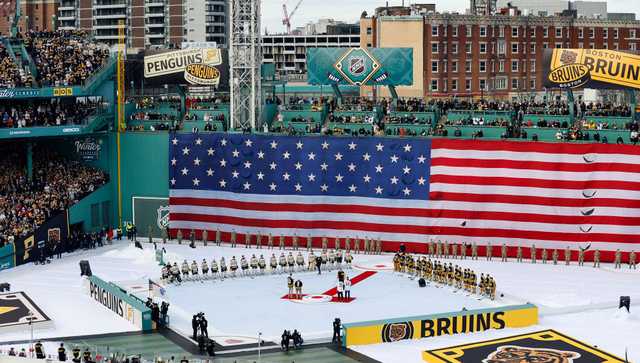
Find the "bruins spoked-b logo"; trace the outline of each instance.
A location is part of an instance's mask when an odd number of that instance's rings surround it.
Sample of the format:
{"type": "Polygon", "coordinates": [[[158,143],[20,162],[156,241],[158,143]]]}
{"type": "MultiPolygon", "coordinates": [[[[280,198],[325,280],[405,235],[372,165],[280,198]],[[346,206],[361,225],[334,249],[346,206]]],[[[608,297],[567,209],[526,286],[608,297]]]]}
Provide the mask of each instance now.
{"type": "Polygon", "coordinates": [[[383,342],[393,342],[408,339],[412,339],[414,331],[413,326],[410,322],[401,322],[395,323],[385,324],[382,329],[382,338],[383,342]]]}
{"type": "Polygon", "coordinates": [[[538,348],[524,347],[512,345],[505,346],[500,346],[486,358],[481,363],[517,363],[526,362],[549,363],[573,363],[575,359],[577,359],[581,357],[580,353],[572,351],[564,351],[553,349],[538,348]]]}

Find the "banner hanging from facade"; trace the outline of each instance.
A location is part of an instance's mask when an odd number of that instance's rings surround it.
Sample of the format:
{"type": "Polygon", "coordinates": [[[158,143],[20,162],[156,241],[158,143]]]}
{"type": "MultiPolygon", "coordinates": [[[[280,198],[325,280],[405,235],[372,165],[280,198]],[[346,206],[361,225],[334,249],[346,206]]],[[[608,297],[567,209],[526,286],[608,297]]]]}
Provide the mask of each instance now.
{"type": "Polygon", "coordinates": [[[228,89],[228,56],[225,50],[214,48],[190,48],[174,51],[148,51],[129,58],[126,65],[127,85],[138,87],[142,81],[145,86],[183,85],[206,86],[211,86],[222,89],[228,89]]]}
{"type": "Polygon", "coordinates": [[[546,49],[544,55],[544,86],[548,88],[568,88],[572,89],[579,88],[610,89],[623,88],[640,89],[640,55],[604,49],[546,49]]]}
{"type": "Polygon", "coordinates": [[[35,261],[41,253],[48,251],[50,254],[55,244],[68,239],[68,220],[66,211],[64,211],[49,219],[32,233],[26,236],[16,238],[14,242],[15,258],[15,266],[30,262],[35,261]]]}
{"type": "Polygon", "coordinates": [[[381,85],[396,86],[413,84],[413,49],[407,48],[308,48],[307,56],[308,83],[314,85],[350,84],[359,86],[366,85],[381,85]]]}

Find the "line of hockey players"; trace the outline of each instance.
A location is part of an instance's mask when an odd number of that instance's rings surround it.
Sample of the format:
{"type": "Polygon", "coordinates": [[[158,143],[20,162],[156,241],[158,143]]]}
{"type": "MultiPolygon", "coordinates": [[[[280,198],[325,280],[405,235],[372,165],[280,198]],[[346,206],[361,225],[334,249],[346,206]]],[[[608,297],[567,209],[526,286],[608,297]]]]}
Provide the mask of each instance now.
{"type": "Polygon", "coordinates": [[[423,278],[438,284],[451,286],[457,289],[462,289],[466,291],[470,294],[477,294],[488,297],[493,300],[496,294],[496,284],[494,278],[488,274],[487,275],[481,274],[479,283],[476,272],[468,268],[463,268],[457,265],[436,260],[433,261],[425,256],[415,258],[409,254],[398,252],[394,257],[394,271],[407,274],[412,278],[423,278]]]}
{"type": "Polygon", "coordinates": [[[339,250],[328,250],[324,249],[317,260],[313,250],[309,253],[307,261],[299,250],[295,257],[290,250],[287,256],[283,251],[278,258],[273,252],[268,262],[262,254],[258,257],[254,254],[249,258],[242,255],[239,262],[234,255],[228,264],[223,256],[219,261],[212,259],[210,265],[205,258],[199,265],[195,260],[190,264],[185,259],[179,267],[177,262],[167,264],[162,267],[161,274],[163,282],[176,283],[186,281],[223,279],[229,277],[250,277],[268,274],[287,273],[310,271],[318,270],[317,262],[321,262],[320,270],[342,269],[344,262],[344,267],[351,268],[353,258],[349,250],[345,253],[339,250]]]}
{"type": "MultiPolygon", "coordinates": [[[[264,245],[268,249],[273,249],[277,246],[280,250],[286,249],[286,236],[280,235],[277,241],[271,234],[265,236],[261,234],[252,234],[248,233],[244,235],[244,241],[238,241],[237,233],[234,229],[230,234],[228,243],[234,248],[239,244],[247,248],[253,248],[262,249],[264,245]]],[[[382,254],[382,242],[380,238],[376,239],[367,237],[363,238],[357,237],[353,239],[349,238],[333,238],[334,242],[334,249],[339,250],[343,245],[345,251],[352,251],[356,254],[382,254]]],[[[291,238],[291,249],[297,250],[305,245],[308,252],[313,251],[313,238],[310,234],[305,238],[300,237],[295,233],[291,238]]],[[[207,242],[212,242],[219,246],[223,243],[221,230],[216,230],[213,242],[209,240],[209,234],[207,230],[201,231],[201,240],[206,246],[207,242]]],[[[325,236],[321,240],[321,250],[329,249],[329,238],[325,236]]],[[[196,241],[196,231],[192,229],[189,233],[189,240],[193,245],[196,241]]],[[[180,245],[183,240],[183,232],[179,229],[176,233],[176,239],[180,245]]],[[[163,235],[163,243],[167,237],[165,232],[163,235]]]]}
{"type": "MultiPolygon", "coordinates": [[[[427,245],[427,255],[441,258],[466,259],[469,249],[471,259],[477,260],[479,256],[477,243],[467,244],[457,244],[439,240],[435,242],[432,239],[427,245]]],[[[558,264],[560,257],[560,251],[557,249],[548,250],[544,248],[538,250],[534,244],[528,248],[531,263],[537,263],[538,259],[544,264],[551,260],[553,264],[558,264]]],[[[637,256],[635,250],[628,253],[628,267],[635,270],[637,266],[637,256]]],[[[585,248],[578,248],[577,252],[578,262],[578,266],[583,266],[585,261],[585,256],[590,247],[585,248]]],[[[622,267],[622,251],[619,249],[614,252],[614,268],[618,269],[622,267]]],[[[506,244],[500,245],[500,256],[501,262],[508,262],[508,248],[506,244]]],[[[570,265],[571,261],[572,251],[568,245],[563,252],[563,256],[565,265],[570,265]]],[[[493,260],[493,254],[494,248],[489,242],[485,249],[485,256],[488,261],[493,260]]],[[[593,255],[593,267],[600,267],[600,250],[594,250],[593,255]]],[[[523,262],[523,246],[516,246],[516,262],[523,262]]]]}

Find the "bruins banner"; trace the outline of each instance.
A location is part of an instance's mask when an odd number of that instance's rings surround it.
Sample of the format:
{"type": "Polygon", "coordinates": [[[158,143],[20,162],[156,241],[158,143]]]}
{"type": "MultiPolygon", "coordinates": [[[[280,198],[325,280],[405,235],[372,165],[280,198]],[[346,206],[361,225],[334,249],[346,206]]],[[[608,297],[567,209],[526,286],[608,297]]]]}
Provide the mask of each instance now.
{"type": "Polygon", "coordinates": [[[447,313],[394,319],[343,324],[344,329],[343,342],[344,346],[375,344],[385,342],[392,342],[409,339],[420,339],[441,336],[480,332],[493,329],[518,328],[538,324],[538,310],[536,306],[531,304],[526,304],[492,309],[469,310],[447,313]]]}
{"type": "Polygon", "coordinates": [[[537,332],[486,341],[450,347],[424,351],[422,355],[423,360],[430,363],[492,363],[535,362],[584,363],[624,363],[625,361],[601,350],[590,344],[583,343],[553,330],[546,330],[537,332]]]}
{"type": "Polygon", "coordinates": [[[35,261],[39,254],[46,251],[50,254],[53,249],[55,242],[64,241],[68,238],[68,220],[66,210],[49,219],[35,230],[35,232],[27,236],[17,238],[14,240],[15,266],[35,261]]]}
{"type": "Polygon", "coordinates": [[[548,88],[578,88],[582,87],[599,89],[622,88],[640,89],[640,55],[603,49],[546,49],[544,56],[545,73],[544,86],[548,88]]]}

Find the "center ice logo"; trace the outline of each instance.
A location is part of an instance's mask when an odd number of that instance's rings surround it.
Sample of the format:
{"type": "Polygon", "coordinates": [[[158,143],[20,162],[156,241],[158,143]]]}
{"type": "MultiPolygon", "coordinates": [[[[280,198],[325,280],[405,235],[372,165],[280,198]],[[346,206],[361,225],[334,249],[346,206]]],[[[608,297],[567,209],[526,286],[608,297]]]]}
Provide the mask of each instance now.
{"type": "Polygon", "coordinates": [[[167,228],[169,225],[170,210],[169,206],[160,206],[157,210],[157,227],[162,230],[167,228]]]}
{"type": "Polygon", "coordinates": [[[481,363],[514,363],[529,362],[552,363],[573,363],[574,360],[582,357],[579,353],[571,351],[564,351],[552,349],[535,348],[515,346],[508,345],[510,346],[500,346],[486,358],[481,363]]]}

